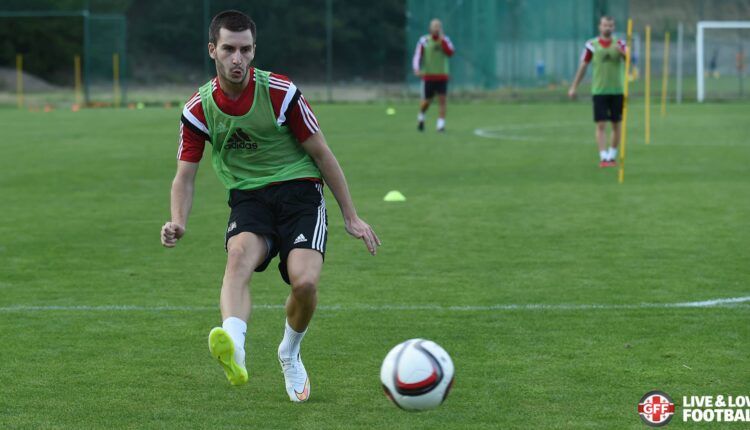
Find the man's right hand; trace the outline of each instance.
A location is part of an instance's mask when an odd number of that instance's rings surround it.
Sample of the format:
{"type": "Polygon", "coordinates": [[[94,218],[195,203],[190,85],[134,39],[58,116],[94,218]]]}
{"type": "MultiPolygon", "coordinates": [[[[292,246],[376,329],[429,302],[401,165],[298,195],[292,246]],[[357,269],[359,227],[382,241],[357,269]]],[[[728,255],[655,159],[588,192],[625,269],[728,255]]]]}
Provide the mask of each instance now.
{"type": "Polygon", "coordinates": [[[164,247],[171,248],[175,246],[177,242],[185,233],[185,227],[176,223],[170,221],[164,224],[161,230],[161,242],[164,247]]]}
{"type": "Polygon", "coordinates": [[[571,100],[575,100],[577,95],[576,93],[576,89],[573,87],[571,87],[568,92],[568,96],[571,100]]]}

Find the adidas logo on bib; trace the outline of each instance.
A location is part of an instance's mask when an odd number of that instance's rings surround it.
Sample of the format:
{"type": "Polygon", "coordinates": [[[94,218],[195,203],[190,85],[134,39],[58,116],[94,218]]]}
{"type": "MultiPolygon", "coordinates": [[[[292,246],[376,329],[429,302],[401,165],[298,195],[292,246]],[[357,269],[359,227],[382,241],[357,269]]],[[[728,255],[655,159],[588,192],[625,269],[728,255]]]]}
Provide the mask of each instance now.
{"type": "Polygon", "coordinates": [[[303,242],[307,242],[307,241],[306,237],[302,234],[301,234],[295,239],[294,244],[295,244],[303,242]]]}

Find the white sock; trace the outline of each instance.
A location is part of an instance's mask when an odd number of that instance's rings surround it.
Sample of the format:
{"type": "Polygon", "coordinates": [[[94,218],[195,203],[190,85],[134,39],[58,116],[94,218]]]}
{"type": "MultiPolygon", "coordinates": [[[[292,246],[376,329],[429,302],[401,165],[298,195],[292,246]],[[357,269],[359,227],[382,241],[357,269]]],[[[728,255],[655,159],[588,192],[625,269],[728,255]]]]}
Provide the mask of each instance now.
{"type": "Polygon", "coordinates": [[[245,362],[245,352],[244,348],[245,342],[245,338],[247,327],[247,323],[241,319],[236,317],[229,317],[223,321],[222,328],[228,332],[234,343],[235,347],[235,354],[234,352],[235,359],[238,363],[244,366],[245,362]]]}
{"type": "Polygon", "coordinates": [[[300,333],[291,328],[287,320],[285,326],[285,331],[283,339],[278,350],[279,356],[283,359],[290,359],[296,357],[299,353],[301,341],[305,335],[307,329],[300,333]]]}
{"type": "Polygon", "coordinates": [[[437,120],[436,127],[437,129],[441,129],[445,127],[445,119],[443,118],[438,118],[437,120]]]}
{"type": "Polygon", "coordinates": [[[425,116],[424,112],[419,112],[417,118],[419,122],[423,122],[425,118],[425,116]]]}
{"type": "Polygon", "coordinates": [[[616,160],[617,156],[617,149],[613,147],[610,147],[608,153],[608,158],[613,161],[616,160]]]}
{"type": "Polygon", "coordinates": [[[606,150],[602,150],[598,153],[600,153],[600,160],[602,161],[606,161],[608,156],[608,151],[606,150]]]}

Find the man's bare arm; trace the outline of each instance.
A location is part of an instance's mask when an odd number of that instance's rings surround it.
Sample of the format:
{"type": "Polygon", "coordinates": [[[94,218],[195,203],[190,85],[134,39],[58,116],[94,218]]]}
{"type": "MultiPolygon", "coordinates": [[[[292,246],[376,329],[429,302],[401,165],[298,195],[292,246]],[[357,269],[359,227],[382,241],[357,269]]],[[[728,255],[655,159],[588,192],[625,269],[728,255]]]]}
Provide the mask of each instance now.
{"type": "Polygon", "coordinates": [[[344,219],[347,232],[351,235],[364,241],[370,253],[375,255],[377,248],[382,243],[369,225],[358,217],[348,187],[344,174],[337,160],[325,141],[322,131],[319,131],[301,144],[314,161],[320,170],[326,183],[331,189],[339,205],[344,219]]]}
{"type": "Polygon", "coordinates": [[[588,63],[584,61],[581,61],[578,69],[575,76],[570,88],[568,92],[568,96],[573,100],[576,96],[577,88],[584,76],[588,65],[588,63]]]}
{"type": "Polygon", "coordinates": [[[178,162],[176,174],[172,184],[170,201],[171,203],[171,220],[166,223],[162,228],[161,233],[161,241],[164,247],[174,247],[179,239],[184,235],[188,218],[192,205],[195,180],[199,164],[180,160],[178,162]]]}

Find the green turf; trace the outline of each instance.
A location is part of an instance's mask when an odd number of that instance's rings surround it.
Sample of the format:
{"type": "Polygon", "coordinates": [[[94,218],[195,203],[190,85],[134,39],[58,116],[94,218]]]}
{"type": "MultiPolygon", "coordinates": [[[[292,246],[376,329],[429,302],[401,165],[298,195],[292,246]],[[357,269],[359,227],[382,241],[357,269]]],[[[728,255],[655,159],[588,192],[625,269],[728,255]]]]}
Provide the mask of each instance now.
{"type": "MultiPolygon", "coordinates": [[[[470,309],[479,306],[515,304],[582,305],[629,305],[684,302],[750,296],[750,104],[672,105],[663,120],[655,107],[651,146],[643,145],[643,112],[639,104],[632,109],[625,184],[617,185],[615,170],[597,168],[589,103],[498,105],[450,105],[447,134],[433,131],[434,111],[424,134],[415,132],[414,106],[396,105],[397,115],[386,117],[384,105],[317,106],[316,113],[345,170],[360,214],[373,225],[384,243],[377,257],[370,257],[361,243],[347,237],[331,197],[329,249],[320,288],[320,306],[302,349],[312,381],[312,401],[303,405],[289,404],[274,353],[283,330],[282,304],[288,291],[273,268],[253,279],[253,298],[257,306],[248,330],[250,385],[232,388],[207,352],[207,332],[220,322],[217,303],[224,262],[223,238],[228,212],[225,195],[207,162],[201,169],[187,235],[175,250],[161,248],[157,233],[168,215],[169,186],[174,170],[179,111],[161,109],[36,113],[2,110],[0,174],[0,428],[530,428],[644,428],[635,412],[638,399],[652,389],[666,390],[680,404],[682,395],[747,394],[750,390],[750,308],[749,304],[703,308],[470,309]],[[434,339],[452,354],[457,370],[454,390],[440,410],[408,414],[389,404],[379,388],[379,364],[391,346],[412,336],[434,339]],[[381,197],[394,188],[406,194],[406,203],[384,203],[381,197]],[[493,139],[475,136],[475,128],[489,129],[493,139]],[[160,306],[185,308],[155,311],[160,306]]],[[[676,416],[669,428],[689,428],[676,416]]]]}

